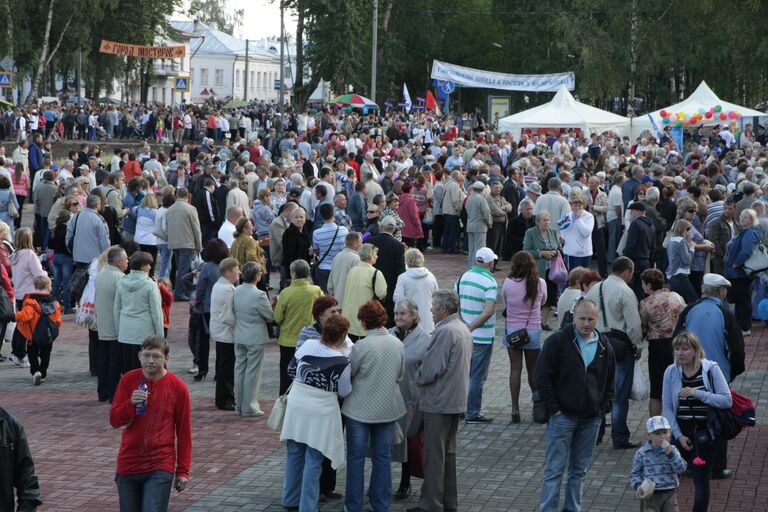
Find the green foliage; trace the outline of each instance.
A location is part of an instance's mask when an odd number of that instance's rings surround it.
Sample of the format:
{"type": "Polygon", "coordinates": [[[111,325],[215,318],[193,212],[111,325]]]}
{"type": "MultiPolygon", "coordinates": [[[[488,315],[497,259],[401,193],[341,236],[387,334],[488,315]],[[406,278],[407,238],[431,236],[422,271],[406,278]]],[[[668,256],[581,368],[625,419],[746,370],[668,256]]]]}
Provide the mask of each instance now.
{"type": "Polygon", "coordinates": [[[244,9],[231,9],[228,0],[191,0],[188,12],[189,16],[207,25],[214,24],[222,31],[232,35],[234,30],[241,27],[244,13],[244,9]]]}

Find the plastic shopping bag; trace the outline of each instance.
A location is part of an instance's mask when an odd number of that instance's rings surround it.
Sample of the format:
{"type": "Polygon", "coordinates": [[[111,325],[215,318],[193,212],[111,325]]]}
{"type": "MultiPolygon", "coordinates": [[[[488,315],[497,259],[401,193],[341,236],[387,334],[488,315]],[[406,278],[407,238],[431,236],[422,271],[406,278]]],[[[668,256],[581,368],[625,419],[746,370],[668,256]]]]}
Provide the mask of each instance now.
{"type": "Polygon", "coordinates": [[[633,381],[630,397],[632,400],[641,401],[649,399],[650,393],[649,381],[646,378],[638,361],[635,361],[633,381]]]}

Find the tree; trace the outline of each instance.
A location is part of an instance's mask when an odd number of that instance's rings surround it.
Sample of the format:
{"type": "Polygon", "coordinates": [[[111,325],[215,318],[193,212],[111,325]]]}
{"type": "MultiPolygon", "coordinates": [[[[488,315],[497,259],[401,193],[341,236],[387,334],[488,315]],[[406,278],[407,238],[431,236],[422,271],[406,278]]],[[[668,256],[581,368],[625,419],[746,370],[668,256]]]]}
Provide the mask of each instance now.
{"type": "Polygon", "coordinates": [[[231,35],[235,32],[233,31],[242,27],[242,21],[244,14],[244,9],[231,9],[228,0],[191,0],[190,6],[188,11],[190,16],[205,24],[209,25],[213,24],[217,26],[219,30],[231,35]]]}

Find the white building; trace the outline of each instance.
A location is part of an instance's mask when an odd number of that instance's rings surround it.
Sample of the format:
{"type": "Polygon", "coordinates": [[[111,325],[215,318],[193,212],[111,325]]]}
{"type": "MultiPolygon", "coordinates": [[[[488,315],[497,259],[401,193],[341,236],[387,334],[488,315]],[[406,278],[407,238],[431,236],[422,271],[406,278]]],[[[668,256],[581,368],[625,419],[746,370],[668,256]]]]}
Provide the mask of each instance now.
{"type": "MultiPolygon", "coordinates": [[[[192,102],[202,101],[211,96],[221,99],[228,98],[239,100],[277,100],[279,91],[274,87],[280,76],[279,53],[277,58],[255,42],[249,42],[247,50],[248,58],[246,63],[246,42],[236,38],[213,27],[196,21],[171,21],[171,27],[182,32],[192,34],[192,39],[190,43],[191,61],[190,69],[191,97],[192,102]],[[246,80],[248,91],[245,95],[246,80]]],[[[286,101],[290,100],[286,90],[286,101]]]]}
{"type": "MultiPolygon", "coordinates": [[[[163,104],[179,104],[183,101],[189,102],[191,97],[190,93],[174,92],[174,77],[190,77],[191,69],[190,63],[191,53],[190,45],[194,40],[194,34],[182,30],[176,29],[169,37],[156,39],[155,45],[162,46],[185,46],[185,57],[176,59],[152,59],[152,81],[148,88],[147,103],[159,102],[163,104]]],[[[130,85],[127,96],[121,99],[130,103],[139,102],[141,81],[137,79],[132,79],[130,85]]],[[[116,92],[123,93],[122,88],[117,85],[116,92]]]]}

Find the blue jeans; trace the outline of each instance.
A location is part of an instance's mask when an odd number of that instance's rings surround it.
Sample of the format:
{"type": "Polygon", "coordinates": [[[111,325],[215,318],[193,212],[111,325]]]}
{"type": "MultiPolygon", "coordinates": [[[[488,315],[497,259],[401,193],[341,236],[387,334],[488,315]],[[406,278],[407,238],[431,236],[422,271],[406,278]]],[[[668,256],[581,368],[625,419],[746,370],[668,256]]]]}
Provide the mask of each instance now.
{"type": "Polygon", "coordinates": [[[118,489],[120,509],[121,512],[163,512],[167,511],[170,493],[174,477],[172,473],[165,471],[155,471],[149,473],[130,475],[116,475],[115,480],[118,489]]]}
{"type": "Polygon", "coordinates": [[[55,253],[53,259],[53,273],[54,275],[52,289],[52,296],[57,297],[63,288],[63,309],[67,309],[72,308],[70,293],[68,286],[69,281],[73,271],[73,261],[72,256],[62,253],[55,253]]]}
{"type": "Polygon", "coordinates": [[[566,485],[564,510],[571,512],[579,512],[581,508],[581,502],[583,483],[587,467],[592,457],[601,420],[600,416],[585,420],[576,419],[562,413],[550,418],[547,428],[546,466],[541,488],[540,508],[541,512],[558,512],[560,488],[566,465],[568,466],[568,477],[566,485]]]}
{"type": "Polygon", "coordinates": [[[395,422],[377,424],[363,423],[346,417],[347,457],[347,472],[345,505],[348,512],[362,512],[364,505],[364,480],[365,460],[370,441],[372,469],[369,485],[368,495],[371,508],[374,512],[386,512],[390,508],[392,492],[391,486],[391,448],[395,422]]]}
{"type": "Polygon", "coordinates": [[[191,295],[191,291],[185,288],[183,277],[191,271],[191,263],[195,256],[196,252],[194,249],[175,249],[173,252],[173,257],[176,258],[176,267],[177,269],[174,293],[174,298],[177,300],[181,299],[185,300],[189,300],[191,295]]]}
{"type": "Polygon", "coordinates": [[[612,263],[618,257],[617,248],[622,235],[623,224],[621,218],[608,222],[608,242],[607,255],[608,263],[612,263]]]}
{"type": "Polygon", "coordinates": [[[299,507],[300,512],[314,512],[318,510],[319,490],[319,480],[322,468],[323,454],[317,450],[306,445],[292,440],[288,440],[285,474],[282,496],[282,506],[287,507],[299,507]]]}
{"type": "Polygon", "coordinates": [[[473,343],[473,351],[471,360],[467,404],[467,410],[465,416],[468,419],[474,418],[480,415],[482,404],[483,387],[486,380],[490,364],[493,346],[492,344],[483,344],[473,343]]]}
{"type": "Polygon", "coordinates": [[[459,216],[455,215],[444,215],[444,229],[442,241],[442,250],[447,251],[456,251],[456,245],[459,235],[459,216]]]}
{"type": "Polygon", "coordinates": [[[612,406],[611,417],[611,434],[612,440],[615,445],[625,443],[630,440],[630,433],[627,423],[627,419],[629,407],[629,400],[633,379],[635,358],[633,353],[626,355],[624,359],[620,361],[616,361],[615,382],[615,399],[612,406]]]}
{"type": "Polygon", "coordinates": [[[157,245],[160,263],[159,266],[159,278],[169,278],[170,276],[172,257],[172,251],[168,248],[167,244],[159,244],[157,245]]]}
{"type": "Polygon", "coordinates": [[[567,267],[569,271],[579,266],[589,268],[591,261],[591,256],[585,256],[581,257],[579,256],[575,256],[565,255],[565,262],[567,267]]]}

